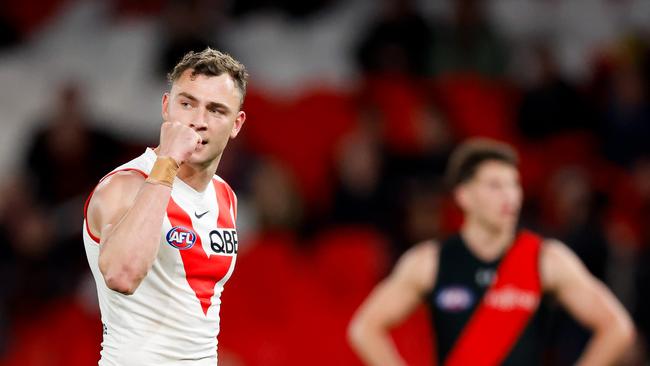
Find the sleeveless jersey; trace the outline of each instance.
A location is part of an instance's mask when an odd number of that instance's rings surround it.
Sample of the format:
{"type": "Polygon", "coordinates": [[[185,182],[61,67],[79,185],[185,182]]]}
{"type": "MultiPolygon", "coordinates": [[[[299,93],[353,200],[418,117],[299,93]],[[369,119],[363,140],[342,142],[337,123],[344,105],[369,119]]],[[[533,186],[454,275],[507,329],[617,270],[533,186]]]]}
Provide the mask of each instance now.
{"type": "MultiPolygon", "coordinates": [[[[431,313],[438,357],[438,364],[444,365],[471,318],[474,314],[488,289],[495,279],[497,270],[505,255],[495,261],[485,262],[473,255],[468,248],[460,235],[455,235],[442,243],[440,249],[438,271],[434,288],[426,297],[426,302],[431,313]]],[[[502,365],[534,365],[541,364],[544,338],[541,318],[543,313],[542,306],[538,306],[529,321],[502,363],[502,365]]],[[[486,333],[486,342],[489,342],[490,333],[486,333]]],[[[539,276],[539,267],[534,270],[539,276]]],[[[499,332],[498,328],[493,330],[495,332],[499,332]]]]}
{"type": "MultiPolygon", "coordinates": [[[[234,270],[238,246],[235,226],[236,212],[236,198],[233,191],[224,180],[215,175],[205,192],[197,192],[178,178],[175,179],[161,230],[162,235],[159,250],[152,267],[138,287],[132,295],[124,295],[108,288],[99,269],[98,262],[100,246],[99,239],[90,233],[85,217],[89,198],[84,209],[84,244],[89,264],[96,283],[103,327],[103,337],[100,366],[149,365],[163,366],[172,365],[213,366],[217,364],[217,337],[219,329],[221,295],[225,284],[234,270]]],[[[157,156],[153,150],[147,149],[144,154],[114,170],[111,174],[126,170],[135,171],[147,177],[153,166],[157,156]]],[[[134,241],[132,251],[138,250],[138,243],[134,241]]]]}

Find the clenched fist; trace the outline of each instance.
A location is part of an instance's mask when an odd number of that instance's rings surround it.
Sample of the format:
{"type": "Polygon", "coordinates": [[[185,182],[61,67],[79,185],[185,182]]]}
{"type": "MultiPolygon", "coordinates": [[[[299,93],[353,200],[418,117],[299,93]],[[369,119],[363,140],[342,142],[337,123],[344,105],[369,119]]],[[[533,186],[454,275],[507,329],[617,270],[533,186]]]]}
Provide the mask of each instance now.
{"type": "Polygon", "coordinates": [[[159,155],[171,157],[180,165],[187,161],[191,155],[200,145],[202,140],[199,134],[191,128],[178,122],[164,122],[161,127],[159,155]]]}

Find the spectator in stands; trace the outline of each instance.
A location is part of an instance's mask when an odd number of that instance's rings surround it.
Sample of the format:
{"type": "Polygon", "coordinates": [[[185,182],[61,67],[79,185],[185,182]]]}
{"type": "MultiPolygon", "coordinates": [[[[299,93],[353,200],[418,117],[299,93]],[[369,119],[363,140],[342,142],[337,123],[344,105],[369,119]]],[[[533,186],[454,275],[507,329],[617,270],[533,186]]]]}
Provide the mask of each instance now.
{"type": "Polygon", "coordinates": [[[27,176],[34,187],[38,202],[50,207],[60,205],[72,199],[81,203],[100,177],[114,165],[123,147],[113,136],[95,127],[84,109],[83,92],[79,85],[71,82],[66,84],[54,93],[58,99],[51,114],[47,116],[28,144],[28,149],[25,164],[27,176]]]}
{"type": "Polygon", "coordinates": [[[602,137],[605,144],[605,152],[607,157],[622,166],[629,167],[641,156],[650,154],[650,103],[650,94],[648,88],[648,84],[650,68],[646,66],[650,61],[650,46],[641,42],[631,42],[627,44],[623,44],[616,58],[616,62],[612,77],[609,103],[605,114],[606,122],[602,137]]]}
{"type": "Polygon", "coordinates": [[[376,124],[367,112],[366,120],[361,123],[357,129],[342,139],[336,157],[335,168],[336,174],[334,188],[334,194],[332,211],[330,215],[332,222],[340,224],[374,224],[381,228],[383,213],[383,201],[381,195],[381,188],[382,161],[381,148],[376,124]]]}
{"type": "Polygon", "coordinates": [[[366,32],[357,50],[357,58],[361,68],[366,74],[398,74],[418,76],[425,74],[428,55],[427,45],[431,44],[431,30],[426,21],[416,10],[413,0],[404,1],[394,0],[385,0],[379,16],[366,32]]]}
{"type": "Polygon", "coordinates": [[[436,75],[458,72],[472,72],[488,76],[500,76],[504,74],[508,60],[508,51],[506,45],[500,37],[488,23],[485,16],[485,10],[486,2],[479,0],[459,0],[453,2],[453,20],[448,24],[442,24],[434,28],[433,50],[429,62],[429,74],[436,75]]]}
{"type": "MultiPolygon", "coordinates": [[[[542,229],[546,235],[555,237],[567,244],[580,258],[591,273],[597,278],[606,283],[606,275],[608,260],[609,243],[602,228],[602,213],[597,201],[597,196],[592,187],[585,170],[572,166],[558,168],[549,179],[546,191],[541,201],[540,209],[542,229]]],[[[589,340],[589,333],[574,320],[562,308],[556,307],[551,320],[551,327],[549,336],[551,353],[548,357],[553,360],[553,364],[563,365],[574,364],[580,355],[581,351],[589,340]]]]}
{"type": "Polygon", "coordinates": [[[537,74],[534,79],[533,86],[524,92],[523,98],[519,106],[517,123],[520,133],[529,140],[539,141],[562,132],[580,129],[596,130],[595,112],[588,105],[584,97],[577,88],[562,76],[551,49],[546,44],[536,46],[535,51],[537,58],[537,74]]]}
{"type": "Polygon", "coordinates": [[[52,220],[32,195],[24,179],[16,178],[5,181],[0,189],[0,233],[3,239],[0,243],[0,274],[5,280],[0,283],[0,355],[3,347],[11,341],[3,337],[4,333],[20,324],[22,320],[33,317],[34,313],[44,309],[49,301],[74,291],[76,282],[79,278],[79,266],[73,265],[78,257],[79,247],[66,245],[60,237],[52,220]]]}
{"type": "Polygon", "coordinates": [[[163,12],[163,16],[161,20],[161,33],[163,37],[160,54],[160,63],[157,68],[162,74],[173,68],[188,51],[200,51],[208,47],[223,49],[218,39],[214,39],[219,26],[222,21],[221,2],[210,0],[169,0],[163,12]]]}
{"type": "Polygon", "coordinates": [[[268,161],[262,161],[257,166],[251,177],[251,195],[252,203],[257,213],[257,225],[258,231],[262,233],[290,231],[298,229],[301,222],[301,204],[293,181],[286,169],[276,162],[268,161]]]}

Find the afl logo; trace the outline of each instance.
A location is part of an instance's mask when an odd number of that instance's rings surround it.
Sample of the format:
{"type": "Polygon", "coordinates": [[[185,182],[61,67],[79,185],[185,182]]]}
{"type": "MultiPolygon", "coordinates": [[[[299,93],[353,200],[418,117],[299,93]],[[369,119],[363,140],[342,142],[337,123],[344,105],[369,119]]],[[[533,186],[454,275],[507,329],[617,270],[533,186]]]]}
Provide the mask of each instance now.
{"type": "Polygon", "coordinates": [[[438,307],[445,311],[455,313],[467,310],[474,304],[474,296],[472,292],[469,288],[462,286],[448,286],[441,289],[438,293],[435,300],[438,307]]]}
{"type": "Polygon", "coordinates": [[[184,228],[186,227],[176,226],[171,229],[167,234],[166,237],[167,242],[172,246],[180,250],[186,250],[192,248],[196,241],[197,236],[195,232],[190,229],[184,228]]]}

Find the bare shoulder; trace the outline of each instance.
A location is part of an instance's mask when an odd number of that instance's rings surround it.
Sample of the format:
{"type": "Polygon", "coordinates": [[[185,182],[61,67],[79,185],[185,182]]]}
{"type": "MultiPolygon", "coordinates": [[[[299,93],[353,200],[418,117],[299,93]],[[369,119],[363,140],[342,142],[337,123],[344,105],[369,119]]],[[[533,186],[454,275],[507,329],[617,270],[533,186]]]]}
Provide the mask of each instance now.
{"type": "Polygon", "coordinates": [[[574,252],[559,240],[553,239],[548,239],[544,241],[540,250],[540,267],[542,284],[544,289],[552,291],[557,289],[558,284],[572,277],[577,274],[578,275],[586,271],[583,264],[574,252]]]}
{"type": "Polygon", "coordinates": [[[548,261],[552,262],[557,261],[563,261],[570,260],[575,257],[575,254],[562,242],[556,239],[546,239],[542,244],[541,251],[542,261],[548,261]]]}
{"type": "Polygon", "coordinates": [[[120,216],[132,203],[145,180],[143,175],[135,171],[119,171],[109,176],[100,182],[92,194],[89,201],[86,216],[91,232],[98,237],[102,227],[109,223],[111,223],[116,216],[120,216]]]}
{"type": "Polygon", "coordinates": [[[433,240],[429,240],[415,245],[403,254],[399,260],[393,273],[393,275],[398,277],[406,281],[410,282],[422,291],[427,291],[433,288],[438,265],[439,249],[439,243],[433,240]]]}
{"type": "Polygon", "coordinates": [[[439,245],[437,241],[433,240],[430,240],[422,242],[416,244],[405,252],[400,259],[400,262],[407,262],[412,265],[418,266],[430,262],[430,257],[437,257],[439,250],[439,245]]]}
{"type": "Polygon", "coordinates": [[[135,189],[137,193],[137,190],[145,180],[145,178],[140,172],[128,170],[126,171],[118,171],[102,180],[97,186],[93,195],[93,197],[98,196],[112,195],[127,194],[135,189]]]}

